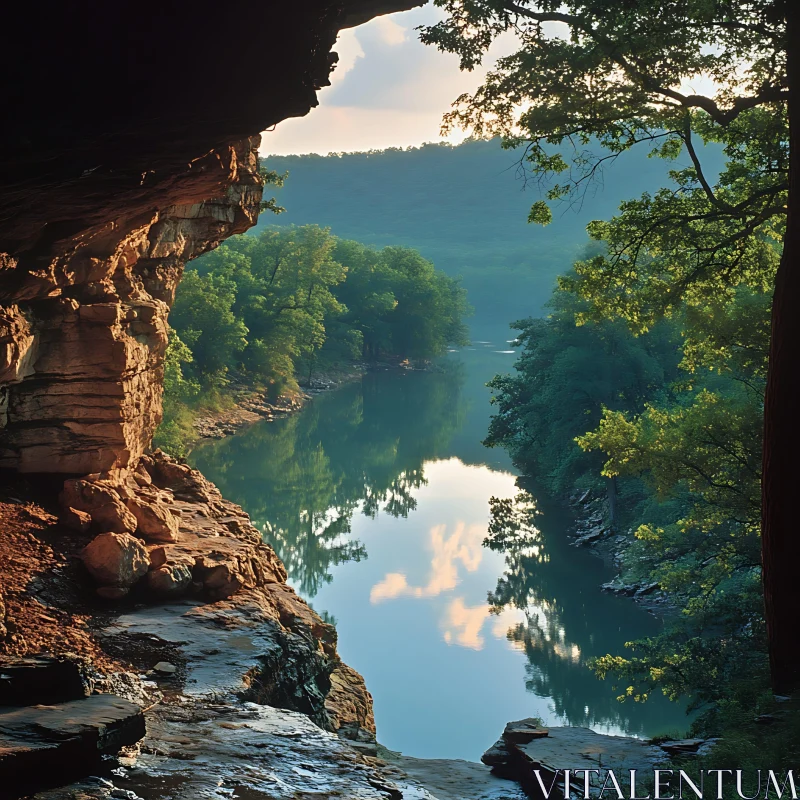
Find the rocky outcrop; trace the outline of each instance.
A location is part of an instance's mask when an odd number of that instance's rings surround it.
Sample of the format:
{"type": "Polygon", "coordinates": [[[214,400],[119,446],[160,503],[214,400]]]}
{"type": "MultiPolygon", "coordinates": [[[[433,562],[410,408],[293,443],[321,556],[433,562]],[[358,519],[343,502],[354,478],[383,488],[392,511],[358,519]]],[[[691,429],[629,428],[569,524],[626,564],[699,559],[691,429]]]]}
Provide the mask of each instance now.
{"type": "Polygon", "coordinates": [[[571,791],[582,797],[585,789],[582,771],[587,771],[589,794],[598,798],[604,779],[600,772],[611,770],[627,775],[629,770],[641,770],[649,773],[668,757],[664,750],[644,740],[627,737],[604,735],[582,727],[559,727],[543,728],[537,719],[531,718],[508,723],[501,738],[482,756],[482,761],[500,775],[516,781],[534,798],[544,795],[538,781],[543,780],[545,787],[560,785],[555,791],[567,793],[563,785],[566,776],[570,778],[571,791]]]}
{"type": "Polygon", "coordinates": [[[0,133],[0,467],[28,473],[84,474],[136,465],[161,418],[161,386],[169,308],[185,262],[256,223],[262,192],[257,163],[258,133],[286,118],[306,114],[316,103],[316,90],[326,85],[337,56],[330,52],[339,30],[374,16],[419,5],[418,0],[310,0],[300,3],[234,0],[223,8],[211,0],[122,1],[111,8],[95,0],[84,0],[63,13],[55,9],[41,15],[32,4],[17,6],[13,40],[0,51],[0,61],[14,118],[0,133]]]}
{"type": "Polygon", "coordinates": [[[89,697],[57,704],[3,709],[0,715],[0,776],[5,792],[10,791],[13,798],[27,784],[40,784],[43,779],[58,783],[58,775],[72,777],[99,766],[103,754],[118,752],[123,746],[135,744],[145,735],[144,718],[139,707],[125,699],[109,694],[99,694],[89,697]]]}
{"type": "MultiPolygon", "coordinates": [[[[546,787],[552,787],[549,793],[601,798],[611,784],[606,784],[608,772],[627,777],[633,771],[643,771],[642,785],[655,769],[664,766],[673,757],[707,756],[717,740],[686,739],[665,741],[637,739],[633,737],[605,735],[583,727],[543,727],[537,718],[529,718],[507,724],[500,739],[482,755],[482,760],[496,775],[518,782],[530,797],[544,797],[546,787]],[[568,791],[563,782],[568,779],[571,787],[568,791]]],[[[634,784],[630,789],[633,797],[634,784]]]]}
{"type": "Polygon", "coordinates": [[[10,293],[15,301],[0,312],[0,342],[5,348],[1,364],[0,467],[25,472],[86,474],[135,465],[149,443],[161,416],[163,360],[168,338],[167,315],[185,263],[231,235],[246,231],[257,219],[262,188],[257,170],[258,136],[236,143],[214,157],[215,181],[202,176],[206,191],[218,193],[216,199],[171,206],[136,219],[115,220],[65,244],[38,270],[26,270],[19,264],[6,268],[0,296],[10,293]]]}
{"type": "Polygon", "coordinates": [[[324,702],[330,726],[341,737],[357,743],[374,744],[376,733],[372,696],[367,689],[363,677],[355,670],[345,664],[339,664],[330,676],[331,687],[324,702]]]}
{"type": "Polygon", "coordinates": [[[139,540],[125,533],[120,534],[109,532],[97,536],[84,550],[83,559],[85,566],[95,580],[102,586],[111,586],[123,588],[129,588],[148,572],[149,562],[147,550],[139,540]]]}
{"type": "MultiPolygon", "coordinates": [[[[255,224],[263,195],[257,156],[261,130],[312,108],[337,58],[330,51],[339,30],[380,14],[420,5],[416,0],[309,0],[302,2],[127,0],[112,4],[83,0],[42,10],[34,4],[21,4],[0,61],[14,120],[0,130],[0,470],[66,477],[59,519],[35,505],[8,498],[8,519],[25,521],[25,530],[2,531],[6,563],[15,547],[27,557],[2,588],[10,613],[0,604],[0,639],[6,654],[79,649],[105,674],[93,684],[105,693],[40,709],[32,723],[42,737],[15,750],[15,732],[27,735],[32,711],[0,713],[1,768],[50,778],[91,752],[95,758],[145,734],[137,704],[146,694],[136,672],[108,672],[123,657],[151,674],[161,661],[176,667],[168,676],[172,692],[205,687],[204,696],[151,713],[154,766],[186,788],[187,799],[219,787],[220,761],[201,768],[188,762],[209,752],[231,761],[230,788],[253,786],[264,798],[317,790],[324,770],[334,790],[365,798],[399,796],[354,750],[318,727],[370,732],[369,693],[337,660],[335,633],[286,584],[286,571],[241,509],[227,502],[198,473],[147,450],[159,421],[168,313],[186,262],[255,224]],[[92,609],[71,579],[79,543],[97,594],[111,602],[136,597],[138,613],[118,618],[101,636],[92,609]],[[306,713],[306,717],[264,706],[244,720],[241,696],[306,713]],[[328,708],[326,698],[349,687],[355,695],[328,708]],[[171,652],[169,661],[149,657],[154,641],[171,652]],[[264,769],[253,775],[254,751],[264,769]],[[300,760],[281,758],[300,749],[300,760]],[[309,743],[296,741],[299,728],[309,743]]],[[[83,796],[110,797],[115,788],[107,782],[83,796]]],[[[149,775],[138,786],[147,797],[149,775]]]]}
{"type": "MultiPolygon", "coordinates": [[[[140,458],[136,473],[120,471],[67,480],[60,495],[62,510],[59,519],[74,513],[85,515],[96,535],[83,551],[82,557],[87,570],[100,587],[137,588],[160,598],[180,596],[191,590],[210,600],[224,599],[243,589],[253,589],[270,584],[283,584],[287,573],[272,549],[268,547],[241,508],[224,500],[217,489],[198,472],[158,452],[140,458]]],[[[315,635],[323,631],[318,622],[304,611],[308,623],[315,635]]],[[[127,592],[110,593],[103,590],[102,597],[121,599],[127,592]]]]}

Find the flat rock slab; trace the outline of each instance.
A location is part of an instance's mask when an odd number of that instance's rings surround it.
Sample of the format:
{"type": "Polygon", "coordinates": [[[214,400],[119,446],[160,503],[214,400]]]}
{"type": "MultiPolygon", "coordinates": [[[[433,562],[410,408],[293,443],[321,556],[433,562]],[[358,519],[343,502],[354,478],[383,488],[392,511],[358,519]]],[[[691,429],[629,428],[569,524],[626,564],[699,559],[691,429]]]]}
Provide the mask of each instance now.
{"type": "Polygon", "coordinates": [[[393,754],[388,763],[398,769],[397,774],[391,770],[383,771],[399,788],[405,800],[526,800],[527,796],[517,783],[497,777],[485,765],[461,760],[437,759],[420,759],[393,754]]]}
{"type": "Polygon", "coordinates": [[[627,770],[636,769],[648,770],[664,759],[664,753],[660,748],[638,739],[600,734],[587,728],[573,727],[552,727],[546,737],[536,738],[525,744],[515,744],[516,749],[530,762],[552,770],[577,769],[627,770]]]}
{"type": "Polygon", "coordinates": [[[51,704],[83,698],[87,692],[79,667],[73,660],[44,657],[32,657],[0,660],[0,708],[4,706],[24,706],[43,703],[51,704]]]}
{"type": "Polygon", "coordinates": [[[103,631],[105,636],[148,635],[179,645],[186,660],[186,680],[182,692],[191,697],[237,693],[246,688],[245,675],[259,665],[259,656],[277,647],[277,632],[281,626],[274,620],[270,620],[258,604],[239,595],[234,603],[220,602],[209,604],[186,600],[160,606],[144,607],[119,616],[114,623],[103,631]]]}
{"type": "MultiPolygon", "coordinates": [[[[183,706],[156,707],[148,716],[148,737],[135,765],[113,776],[114,797],[125,797],[125,791],[147,800],[218,800],[225,797],[237,797],[249,800],[286,800],[290,798],[366,800],[388,800],[399,797],[396,786],[362,756],[333,734],[323,731],[302,714],[249,703],[240,704],[188,703],[183,706]]],[[[92,798],[104,797],[102,786],[85,796],[92,798]]],[[[71,797],[56,793],[42,796],[51,800],[71,797]]]]}
{"type": "Polygon", "coordinates": [[[145,735],[145,722],[140,707],[126,700],[107,693],[54,705],[42,705],[0,708],[0,785],[13,785],[23,778],[29,781],[48,780],[60,771],[74,773],[83,764],[93,764],[102,754],[116,752],[123,746],[134,744],[145,735]]]}
{"type": "Polygon", "coordinates": [[[582,727],[552,727],[548,729],[539,728],[533,737],[527,728],[537,728],[533,719],[508,724],[501,739],[483,755],[483,761],[505,777],[515,780],[526,790],[536,796],[542,793],[536,775],[537,771],[547,787],[555,779],[562,792],[565,769],[571,771],[570,783],[579,797],[585,790],[583,773],[575,775],[580,770],[600,770],[602,774],[590,773],[590,794],[597,796],[607,771],[625,775],[630,770],[651,771],[666,759],[666,754],[663,749],[646,741],[628,737],[604,735],[582,727]]]}

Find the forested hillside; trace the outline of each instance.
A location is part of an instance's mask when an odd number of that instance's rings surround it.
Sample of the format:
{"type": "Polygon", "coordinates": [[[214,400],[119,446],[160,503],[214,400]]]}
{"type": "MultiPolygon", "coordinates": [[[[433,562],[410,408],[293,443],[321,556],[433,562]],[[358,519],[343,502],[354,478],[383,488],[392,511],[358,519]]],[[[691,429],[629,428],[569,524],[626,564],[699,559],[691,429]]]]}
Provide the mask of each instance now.
{"type": "Polygon", "coordinates": [[[636,147],[599,171],[572,202],[555,206],[552,224],[543,227],[526,223],[531,206],[543,193],[535,178],[525,181],[519,166],[522,150],[503,150],[498,140],[473,140],[456,147],[430,144],[419,148],[320,156],[315,155],[266,157],[267,168],[288,176],[284,186],[275,192],[278,203],[286,209],[277,219],[267,214],[260,225],[312,223],[330,227],[335,235],[378,246],[397,245],[413,247],[452,277],[460,275],[474,309],[473,328],[541,314],[558,275],[570,267],[588,238],[584,229],[591,220],[611,217],[622,200],[661,187],[675,163],[648,157],[648,146],[636,147]]]}
{"type": "MultiPolygon", "coordinates": [[[[671,170],[657,191],[644,192],[629,180],[621,207],[587,226],[594,244],[561,279],[547,320],[519,319],[521,354],[514,374],[493,380],[497,408],[487,442],[506,447],[522,471],[562,493],[580,486],[606,493],[606,522],[626,581],[636,582],[640,596],[660,589],[681,612],[658,637],[632,642],[629,656],[609,654],[593,663],[598,675],[621,681],[622,697],[643,700],[657,689],[672,697],[687,695],[704,711],[695,730],[723,736],[712,757],[727,767],[797,765],[798,715],[779,731],[765,733],[760,723],[800,689],[800,619],[795,566],[800,556],[794,511],[800,429],[797,425],[797,255],[800,242],[796,220],[798,173],[796,107],[787,101],[800,79],[791,49],[800,21],[788,10],[797,4],[630,4],[610,15],[606,4],[571,2],[559,7],[523,0],[513,8],[490,0],[441,0],[448,16],[422,31],[422,41],[458,56],[463,70],[481,63],[494,39],[513,28],[520,36],[520,51],[500,61],[476,92],[460,96],[444,118],[447,126],[528,144],[529,165],[552,189],[531,211],[536,221],[547,222],[553,201],[575,201],[599,160],[553,157],[552,147],[601,141],[610,160],[645,145],[668,161],[687,153],[691,163],[671,170]],[[568,26],[569,38],[541,35],[548,21],[568,26]],[[725,168],[707,160],[709,143],[724,150],[725,168]],[[708,81],[701,95],[689,78],[708,81]]],[[[514,533],[505,522],[510,509],[496,503],[492,537],[499,545],[514,533]]]]}
{"type": "Polygon", "coordinates": [[[469,311],[465,293],[458,281],[442,273],[413,249],[396,246],[379,249],[333,236],[328,229],[310,225],[262,229],[259,235],[233,237],[222,246],[196,260],[184,275],[170,317],[171,331],[165,366],[164,418],[155,443],[173,453],[184,453],[186,441],[192,438],[193,409],[231,404],[229,385],[233,376],[254,388],[262,388],[270,399],[296,391],[300,378],[309,383],[315,371],[338,368],[356,361],[424,362],[443,354],[449,346],[467,344],[467,330],[462,320],[469,311]]]}

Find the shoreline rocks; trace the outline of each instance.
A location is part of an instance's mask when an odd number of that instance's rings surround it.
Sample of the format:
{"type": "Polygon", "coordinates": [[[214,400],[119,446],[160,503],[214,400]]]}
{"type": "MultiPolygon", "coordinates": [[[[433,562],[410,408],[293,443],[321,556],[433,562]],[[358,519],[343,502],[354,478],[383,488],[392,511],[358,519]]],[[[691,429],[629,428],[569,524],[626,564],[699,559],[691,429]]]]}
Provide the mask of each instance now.
{"type": "MultiPolygon", "coordinates": [[[[237,386],[232,388],[232,394],[239,396],[233,408],[218,412],[198,414],[193,423],[199,441],[206,439],[221,439],[237,433],[244,428],[261,421],[275,421],[302,410],[309,401],[319,394],[338,388],[351,381],[359,379],[367,370],[366,365],[358,363],[353,365],[352,371],[338,374],[334,377],[322,376],[314,378],[303,387],[300,394],[292,396],[282,395],[273,402],[269,401],[263,393],[246,386],[237,386]]],[[[190,446],[196,445],[198,441],[193,441],[190,446]]]]}
{"type": "MultiPolygon", "coordinates": [[[[572,545],[578,547],[588,547],[599,556],[619,570],[623,567],[622,554],[627,541],[626,536],[621,533],[617,533],[605,522],[604,498],[593,495],[589,489],[581,493],[575,493],[568,499],[576,518],[576,527],[572,539],[572,545]]],[[[653,615],[670,611],[670,599],[657,582],[645,581],[624,582],[621,571],[612,580],[601,584],[601,590],[617,595],[629,597],[641,604],[653,615]]]]}
{"type": "Polygon", "coordinates": [[[570,772],[570,784],[576,796],[582,797],[585,791],[583,770],[589,780],[589,795],[595,798],[602,798],[603,773],[612,770],[620,774],[628,774],[631,769],[650,773],[674,756],[704,756],[716,740],[688,739],[662,742],[598,733],[587,728],[559,726],[544,728],[536,717],[508,723],[500,739],[482,755],[482,760],[495,774],[517,782],[531,797],[541,797],[540,777],[546,786],[553,786],[558,794],[562,795],[565,770],[570,772]]]}

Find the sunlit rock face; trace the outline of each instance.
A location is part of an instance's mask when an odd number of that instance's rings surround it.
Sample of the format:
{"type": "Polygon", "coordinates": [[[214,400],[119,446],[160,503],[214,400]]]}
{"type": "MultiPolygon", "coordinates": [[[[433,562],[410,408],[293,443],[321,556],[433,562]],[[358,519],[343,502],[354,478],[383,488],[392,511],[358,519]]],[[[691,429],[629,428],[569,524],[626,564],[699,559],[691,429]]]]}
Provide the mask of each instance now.
{"type": "Polygon", "coordinates": [[[209,163],[201,178],[212,200],[170,206],[141,218],[116,219],[69,242],[38,269],[9,275],[15,301],[0,312],[0,340],[3,344],[0,466],[24,472],[82,474],[129,466],[141,456],[161,418],[163,360],[168,338],[167,316],[185,263],[233,234],[244,232],[256,222],[261,194],[256,151],[259,138],[241,141],[206,159],[209,163]]]}
{"type": "Polygon", "coordinates": [[[146,448],[161,417],[161,388],[169,308],[186,262],[256,223],[262,189],[257,170],[258,132],[288,117],[308,113],[337,58],[330,52],[339,30],[380,14],[420,5],[412,0],[311,0],[277,3],[235,0],[223,6],[203,0],[122,1],[113,5],[87,0],[41,12],[35,4],[20,4],[14,36],[0,54],[0,66],[11,95],[6,100],[9,122],[0,131],[0,467],[31,473],[84,474],[134,465],[146,448]]]}

